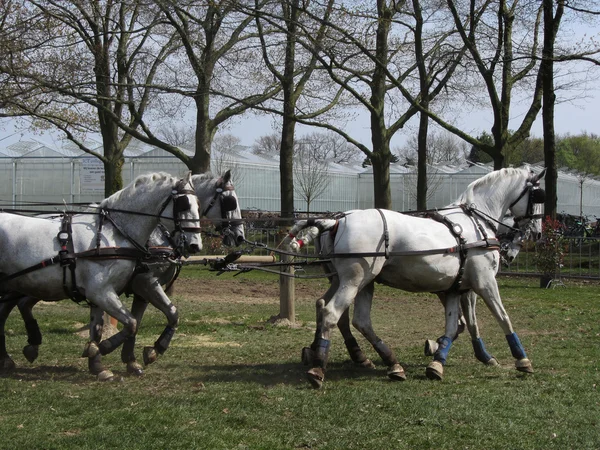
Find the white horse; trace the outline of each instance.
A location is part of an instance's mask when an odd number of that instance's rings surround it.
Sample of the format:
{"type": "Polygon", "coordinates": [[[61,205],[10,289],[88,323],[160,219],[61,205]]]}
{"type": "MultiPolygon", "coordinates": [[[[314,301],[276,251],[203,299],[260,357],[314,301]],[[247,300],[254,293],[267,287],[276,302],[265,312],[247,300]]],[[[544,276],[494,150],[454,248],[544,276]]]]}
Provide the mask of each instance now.
{"type": "MultiPolygon", "coordinates": [[[[112,378],[112,373],[102,367],[98,355],[109,353],[137,332],[138,321],[121,303],[119,296],[127,287],[140,261],[151,260],[152,256],[145,244],[161,218],[173,219],[184,247],[194,254],[202,248],[199,223],[200,206],[191,182],[191,173],[181,181],[165,172],[139,176],[130,185],[101,202],[96,211],[64,215],[60,220],[28,217],[11,214],[0,214],[0,248],[5,255],[13,255],[0,261],[0,293],[53,301],[68,298],[79,300],[86,299],[91,305],[93,323],[90,332],[90,339],[85,352],[90,362],[90,371],[102,379],[112,378]],[[101,342],[102,310],[106,312],[123,324],[123,329],[111,338],[101,342]]],[[[6,352],[5,339],[3,333],[0,337],[0,368],[8,368],[14,364],[6,352]]]]}
{"type": "MultiPolygon", "coordinates": [[[[528,233],[519,229],[515,223],[514,218],[511,214],[507,214],[499,225],[497,234],[500,244],[500,258],[503,265],[508,266],[518,255],[528,233]]],[[[457,337],[467,327],[471,335],[472,341],[481,340],[481,342],[473,345],[476,350],[475,356],[481,361],[489,365],[498,365],[497,360],[486,352],[480,336],[475,314],[476,296],[471,290],[461,295],[461,302],[462,310],[467,312],[468,320],[463,315],[459,319],[457,337]]],[[[343,312],[337,326],[342,335],[350,357],[359,367],[372,368],[376,367],[367,357],[352,334],[350,327],[349,308],[343,312]]],[[[302,240],[302,245],[310,243],[318,233],[318,229],[303,229],[308,233],[298,233],[292,242],[297,243],[291,245],[296,252],[299,248],[298,242],[302,240]]],[[[316,335],[311,347],[302,348],[302,360],[305,365],[309,365],[313,358],[318,337],[316,335]]],[[[433,356],[438,347],[438,342],[429,339],[425,341],[424,356],[433,356]]],[[[319,315],[319,302],[317,302],[317,321],[321,320],[319,315]]],[[[325,267],[326,272],[333,272],[333,267],[325,267]]],[[[318,253],[320,250],[318,239],[315,244],[318,253]]]]}
{"type": "Polygon", "coordinates": [[[329,350],[331,329],[337,324],[344,312],[354,303],[353,324],[370,342],[388,367],[388,377],[398,380],[405,379],[404,370],[388,346],[376,336],[371,324],[370,312],[375,282],[414,292],[433,292],[446,302],[446,318],[445,335],[438,340],[439,347],[426,371],[428,378],[441,379],[448,352],[458,329],[459,303],[462,292],[472,290],[483,298],[504,330],[518,370],[531,373],[532,367],[503,307],[495,278],[500,262],[496,237],[497,225],[508,210],[512,211],[519,228],[529,227],[535,237],[541,236],[541,214],[535,214],[534,205],[541,203],[541,190],[536,187],[544,172],[536,175],[527,167],[504,169],[491,173],[472,183],[455,203],[433,215],[434,220],[378,209],[349,211],[337,220],[300,221],[290,232],[290,240],[301,229],[314,225],[320,232],[331,231],[320,238],[322,254],[329,257],[336,274],[332,279],[332,285],[318,302],[318,326],[314,357],[307,377],[316,388],[322,385],[329,350]]]}
{"type": "MultiPolygon", "coordinates": [[[[140,326],[143,315],[149,303],[164,313],[167,319],[167,326],[154,345],[143,348],[144,364],[150,364],[157,359],[158,354],[163,354],[167,349],[179,321],[177,310],[170,301],[162,286],[172,284],[178,275],[181,253],[176,250],[178,237],[176,228],[169,232],[172,221],[167,219],[165,224],[159,225],[154,231],[147,244],[149,248],[159,252],[158,259],[148,264],[148,271],[135,275],[127,290],[134,294],[131,311],[140,326]]],[[[202,216],[210,219],[223,240],[223,244],[227,246],[239,245],[244,239],[244,232],[238,200],[231,179],[231,174],[228,170],[222,177],[214,177],[210,174],[194,175],[190,179],[202,207],[202,216]]],[[[0,332],[12,308],[17,305],[25,323],[29,343],[23,349],[23,353],[30,363],[37,358],[42,339],[41,332],[31,310],[40,300],[32,297],[19,297],[12,302],[0,304],[0,332]]],[[[134,352],[135,336],[130,336],[124,342],[121,355],[122,361],[126,364],[128,372],[138,375],[144,374],[141,365],[137,363],[134,352]]],[[[91,310],[92,327],[101,334],[104,316],[101,311],[91,310]]],[[[99,364],[99,355],[92,360],[95,364],[99,364]]]]}

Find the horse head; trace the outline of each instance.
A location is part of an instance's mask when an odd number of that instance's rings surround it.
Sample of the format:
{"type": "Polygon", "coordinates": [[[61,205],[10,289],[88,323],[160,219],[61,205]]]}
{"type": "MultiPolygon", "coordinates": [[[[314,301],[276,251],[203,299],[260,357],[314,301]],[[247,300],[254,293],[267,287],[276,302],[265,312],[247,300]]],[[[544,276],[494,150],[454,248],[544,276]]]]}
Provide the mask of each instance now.
{"type": "Polygon", "coordinates": [[[245,240],[244,230],[239,202],[231,180],[231,172],[228,170],[225,174],[216,179],[213,179],[214,183],[208,184],[204,182],[207,179],[202,175],[197,176],[193,180],[197,195],[201,198],[207,198],[206,202],[203,201],[204,209],[201,215],[210,219],[215,225],[217,231],[221,233],[224,246],[236,246],[241,244],[245,240]]]}
{"type": "Polygon", "coordinates": [[[172,193],[172,201],[173,205],[172,214],[172,218],[175,226],[172,237],[177,246],[181,252],[198,253],[202,248],[202,244],[200,230],[200,205],[193,185],[191,181],[191,171],[186,176],[177,182],[172,193]]]}
{"type": "Polygon", "coordinates": [[[516,198],[508,207],[513,215],[518,228],[535,240],[541,239],[542,233],[542,226],[543,210],[545,199],[545,191],[540,186],[540,180],[542,180],[546,172],[545,168],[537,175],[527,166],[523,168],[526,174],[525,185],[516,198]]]}

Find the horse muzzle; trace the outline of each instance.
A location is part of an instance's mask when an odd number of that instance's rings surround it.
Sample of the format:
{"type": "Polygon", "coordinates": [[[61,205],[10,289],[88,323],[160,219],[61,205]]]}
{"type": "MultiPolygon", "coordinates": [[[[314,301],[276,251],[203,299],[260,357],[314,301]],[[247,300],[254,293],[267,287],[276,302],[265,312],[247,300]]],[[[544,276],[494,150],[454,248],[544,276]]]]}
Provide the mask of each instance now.
{"type": "Polygon", "coordinates": [[[195,243],[188,245],[188,250],[190,254],[194,254],[199,252],[202,250],[201,246],[195,243]]]}

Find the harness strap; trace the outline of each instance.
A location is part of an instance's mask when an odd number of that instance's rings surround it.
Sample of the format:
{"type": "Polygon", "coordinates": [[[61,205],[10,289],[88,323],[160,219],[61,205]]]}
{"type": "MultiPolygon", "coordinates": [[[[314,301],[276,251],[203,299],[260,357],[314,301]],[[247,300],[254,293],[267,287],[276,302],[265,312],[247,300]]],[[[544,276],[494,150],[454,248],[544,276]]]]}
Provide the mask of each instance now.
{"type": "Polygon", "coordinates": [[[387,222],[385,216],[381,210],[382,209],[376,208],[379,213],[382,219],[383,225],[383,229],[385,256],[386,259],[389,259],[390,254],[389,251],[389,234],[387,222]]]}
{"type": "Polygon", "coordinates": [[[73,217],[69,214],[64,214],[61,223],[61,229],[57,236],[61,248],[59,251],[58,257],[61,267],[63,267],[63,288],[66,295],[72,300],[78,303],[86,300],[86,297],[78,290],[76,279],[76,256],[74,252],[72,237],[72,229],[71,222],[73,217]],[[67,281],[67,267],[71,275],[71,280],[70,287],[67,281]]]}
{"type": "Polygon", "coordinates": [[[464,267],[467,256],[467,243],[465,239],[462,235],[463,230],[461,226],[451,221],[448,217],[441,214],[436,211],[431,212],[427,216],[434,220],[446,225],[451,233],[457,241],[457,250],[459,257],[459,269],[454,282],[449,291],[460,291],[460,287],[464,271],[464,267]]]}

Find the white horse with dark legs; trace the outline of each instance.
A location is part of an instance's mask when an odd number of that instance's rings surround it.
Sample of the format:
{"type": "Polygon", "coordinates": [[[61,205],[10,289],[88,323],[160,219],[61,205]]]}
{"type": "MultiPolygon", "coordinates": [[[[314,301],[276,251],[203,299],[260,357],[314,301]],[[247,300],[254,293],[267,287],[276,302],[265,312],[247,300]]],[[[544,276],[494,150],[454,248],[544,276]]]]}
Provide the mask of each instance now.
{"type": "Polygon", "coordinates": [[[532,367],[503,307],[495,277],[500,261],[498,250],[497,225],[508,210],[514,215],[519,228],[530,227],[535,238],[541,235],[541,214],[535,214],[534,207],[542,202],[542,190],[537,187],[544,172],[536,175],[527,167],[504,169],[491,173],[472,183],[457,201],[448,207],[431,214],[431,218],[417,217],[380,209],[349,211],[337,220],[300,221],[291,231],[289,239],[308,226],[315,226],[320,233],[331,231],[319,239],[323,256],[331,258],[331,265],[336,273],[328,290],[318,302],[319,324],[312,367],[308,372],[309,379],[316,388],[322,385],[329,351],[330,333],[347,309],[354,303],[353,324],[373,346],[388,368],[388,377],[397,380],[405,380],[405,373],[392,351],[375,333],[371,324],[370,312],[375,282],[414,292],[434,292],[445,300],[446,322],[444,335],[438,341],[439,347],[425,372],[429,378],[439,379],[443,378],[443,367],[453,340],[457,333],[461,294],[470,290],[481,296],[496,318],[505,333],[518,370],[531,373],[532,367]]]}
{"type": "MultiPolygon", "coordinates": [[[[162,224],[154,230],[147,244],[150,249],[156,249],[167,256],[148,265],[148,271],[134,276],[127,290],[134,294],[131,311],[136,320],[139,328],[144,313],[149,303],[164,313],[168,322],[167,327],[153,346],[144,347],[144,361],[146,365],[156,361],[158,354],[164,353],[168,347],[172,336],[178,324],[178,314],[176,308],[171,303],[162,286],[171,284],[177,276],[180,265],[177,253],[174,249],[178,238],[177,231],[170,231],[172,221],[166,220],[167,224],[162,224]]],[[[224,246],[232,246],[241,244],[245,238],[239,205],[231,179],[231,175],[228,170],[223,176],[217,177],[207,174],[192,176],[191,182],[202,207],[202,216],[211,220],[222,237],[224,246]]],[[[18,297],[9,309],[0,304],[0,324],[4,322],[14,305],[18,306],[25,323],[28,339],[28,345],[24,347],[23,352],[29,362],[33,362],[37,357],[42,338],[41,333],[32,313],[32,309],[39,300],[31,297],[18,297]]],[[[143,369],[137,362],[134,354],[135,336],[130,336],[124,342],[121,355],[123,361],[127,366],[128,373],[143,375],[143,369]]],[[[103,314],[99,314],[97,321],[103,320],[103,314]]]]}
{"type": "MultiPolygon", "coordinates": [[[[4,213],[0,214],[0,248],[5,256],[0,262],[0,293],[8,295],[9,300],[24,296],[29,297],[29,302],[36,302],[40,298],[49,301],[71,298],[77,300],[87,299],[91,306],[90,340],[84,353],[89,359],[89,368],[100,380],[112,378],[113,374],[102,366],[99,355],[111,352],[137,332],[138,321],[121,303],[119,296],[126,288],[140,263],[153,258],[145,244],[161,218],[174,220],[183,246],[193,254],[202,248],[199,225],[200,207],[191,182],[191,174],[180,180],[166,173],[155,173],[138,177],[130,185],[102,201],[95,211],[64,215],[59,219],[44,219],[4,213]],[[109,339],[101,340],[103,310],[123,324],[123,329],[109,339]]],[[[3,332],[0,337],[0,368],[9,369],[15,365],[6,352],[5,337],[3,332]]],[[[32,315],[26,325],[27,331],[35,332],[32,315]]],[[[3,315],[1,324],[3,331],[6,319],[3,315]]]]}
{"type": "MultiPolygon", "coordinates": [[[[500,257],[503,265],[508,266],[518,255],[528,232],[520,230],[515,223],[513,215],[507,214],[499,225],[497,236],[500,242],[500,257]]],[[[366,357],[352,333],[350,328],[349,309],[346,309],[343,313],[337,325],[339,330],[342,335],[350,357],[359,367],[371,368],[375,367],[371,360],[366,357]]],[[[461,295],[461,305],[467,301],[467,306],[463,308],[472,320],[468,322],[462,315],[459,319],[458,334],[462,332],[466,325],[473,340],[480,339],[478,327],[475,316],[475,303],[477,296],[470,291],[461,295]]],[[[312,360],[316,346],[317,336],[310,346],[302,349],[302,360],[305,365],[309,365],[312,360]]],[[[315,228],[306,233],[299,233],[294,242],[302,241],[302,245],[310,243],[319,230],[315,228]],[[303,235],[304,239],[296,239],[303,235]]],[[[426,340],[424,352],[426,356],[433,356],[438,347],[436,340],[426,340]]],[[[498,364],[496,360],[484,351],[477,355],[483,362],[490,365],[498,364]]],[[[317,328],[320,329],[319,321],[321,302],[317,301],[317,328]]],[[[315,240],[316,252],[320,252],[319,240],[315,240]]],[[[333,271],[333,267],[327,266],[323,269],[328,273],[333,271]]],[[[299,248],[298,244],[291,245],[295,250],[299,248]]]]}

